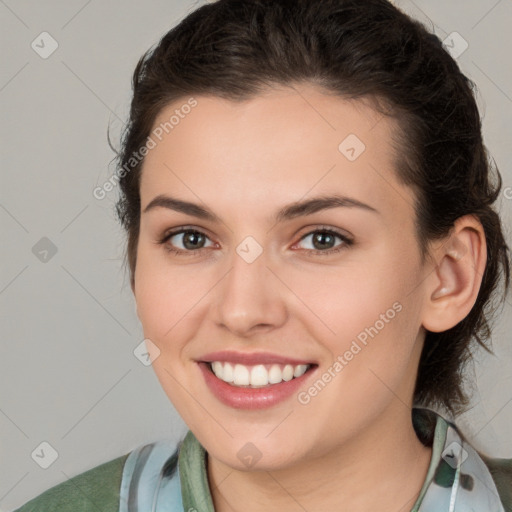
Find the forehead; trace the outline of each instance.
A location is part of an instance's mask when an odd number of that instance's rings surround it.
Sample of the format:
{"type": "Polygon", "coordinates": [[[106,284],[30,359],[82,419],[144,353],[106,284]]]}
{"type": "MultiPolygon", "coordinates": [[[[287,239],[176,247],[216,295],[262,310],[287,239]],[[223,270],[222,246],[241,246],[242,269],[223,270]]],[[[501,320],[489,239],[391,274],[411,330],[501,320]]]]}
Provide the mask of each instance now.
{"type": "Polygon", "coordinates": [[[243,102],[236,102],[212,96],[186,97],[167,106],[157,116],[150,136],[156,144],[144,159],[141,182],[141,207],[145,207],[154,196],[168,192],[198,203],[198,199],[224,206],[228,202],[241,208],[259,205],[270,208],[295,201],[305,196],[338,193],[357,198],[388,214],[412,215],[412,191],[397,182],[395,175],[395,154],[392,144],[392,130],[396,128],[395,121],[382,115],[362,100],[348,100],[326,94],[311,85],[291,88],[273,89],[243,102]]]}

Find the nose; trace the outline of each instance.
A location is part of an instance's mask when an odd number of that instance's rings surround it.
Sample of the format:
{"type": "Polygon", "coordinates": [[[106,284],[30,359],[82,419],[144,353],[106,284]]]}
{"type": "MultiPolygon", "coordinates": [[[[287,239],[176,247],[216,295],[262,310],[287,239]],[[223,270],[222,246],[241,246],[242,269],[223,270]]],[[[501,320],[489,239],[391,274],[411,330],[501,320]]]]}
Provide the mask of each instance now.
{"type": "Polygon", "coordinates": [[[233,250],[230,269],[225,276],[217,286],[216,303],[214,309],[215,321],[217,325],[230,331],[238,337],[248,337],[254,332],[260,332],[264,330],[272,330],[281,326],[286,322],[288,313],[286,305],[287,289],[269,266],[269,259],[264,251],[252,262],[233,250]]]}

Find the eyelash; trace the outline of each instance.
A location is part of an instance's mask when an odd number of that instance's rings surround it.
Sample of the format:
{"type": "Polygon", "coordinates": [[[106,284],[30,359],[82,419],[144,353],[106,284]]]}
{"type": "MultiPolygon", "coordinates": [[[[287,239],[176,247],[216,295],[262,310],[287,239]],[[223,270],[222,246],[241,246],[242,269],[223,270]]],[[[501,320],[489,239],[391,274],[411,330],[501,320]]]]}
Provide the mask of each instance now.
{"type": "MultiPolygon", "coordinates": [[[[325,233],[336,236],[341,239],[343,243],[333,248],[325,250],[306,249],[307,252],[314,255],[331,255],[340,252],[353,245],[353,240],[334,229],[325,227],[321,227],[309,232],[300,238],[300,241],[313,234],[318,233],[325,233]]],[[[196,250],[182,250],[173,248],[167,244],[167,241],[175,235],[191,232],[202,235],[208,238],[206,234],[199,230],[192,228],[182,227],[165,234],[157,243],[164,246],[167,252],[181,256],[193,256],[205,249],[209,249],[204,247],[196,250]]]]}

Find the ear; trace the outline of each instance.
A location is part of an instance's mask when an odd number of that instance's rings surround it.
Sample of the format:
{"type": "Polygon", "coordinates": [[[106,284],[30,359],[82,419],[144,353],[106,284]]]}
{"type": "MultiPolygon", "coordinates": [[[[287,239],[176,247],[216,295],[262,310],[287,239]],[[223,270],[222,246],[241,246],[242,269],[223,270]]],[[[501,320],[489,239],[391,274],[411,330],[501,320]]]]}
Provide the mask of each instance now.
{"type": "Polygon", "coordinates": [[[452,328],[468,315],[476,301],[485,269],[487,257],[487,249],[484,229],[477,217],[473,215],[467,215],[457,219],[449,235],[431,253],[436,263],[435,270],[428,275],[426,282],[426,295],[423,312],[423,327],[432,332],[441,332],[452,328]]]}

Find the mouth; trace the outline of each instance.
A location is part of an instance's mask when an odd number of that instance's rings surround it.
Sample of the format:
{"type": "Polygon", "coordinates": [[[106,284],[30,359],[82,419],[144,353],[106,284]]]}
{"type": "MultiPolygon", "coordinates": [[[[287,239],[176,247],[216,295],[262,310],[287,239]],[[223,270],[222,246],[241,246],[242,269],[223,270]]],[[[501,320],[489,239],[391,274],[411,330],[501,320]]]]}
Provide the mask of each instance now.
{"type": "Polygon", "coordinates": [[[233,387],[254,389],[263,388],[267,388],[299,378],[316,368],[318,365],[314,363],[302,364],[283,364],[273,363],[249,365],[224,361],[202,361],[209,371],[219,379],[233,387]]]}
{"type": "Polygon", "coordinates": [[[267,409],[289,400],[296,396],[300,389],[313,379],[319,364],[283,365],[273,363],[250,365],[235,364],[225,361],[197,361],[198,366],[207,387],[216,399],[230,408],[249,411],[267,409]]]}
{"type": "Polygon", "coordinates": [[[308,358],[300,359],[268,351],[251,352],[231,350],[222,350],[205,354],[195,360],[203,377],[204,383],[215,398],[223,404],[235,409],[254,410],[270,408],[282,402],[291,400],[299,391],[304,386],[313,379],[319,368],[318,360],[308,358]]]}

